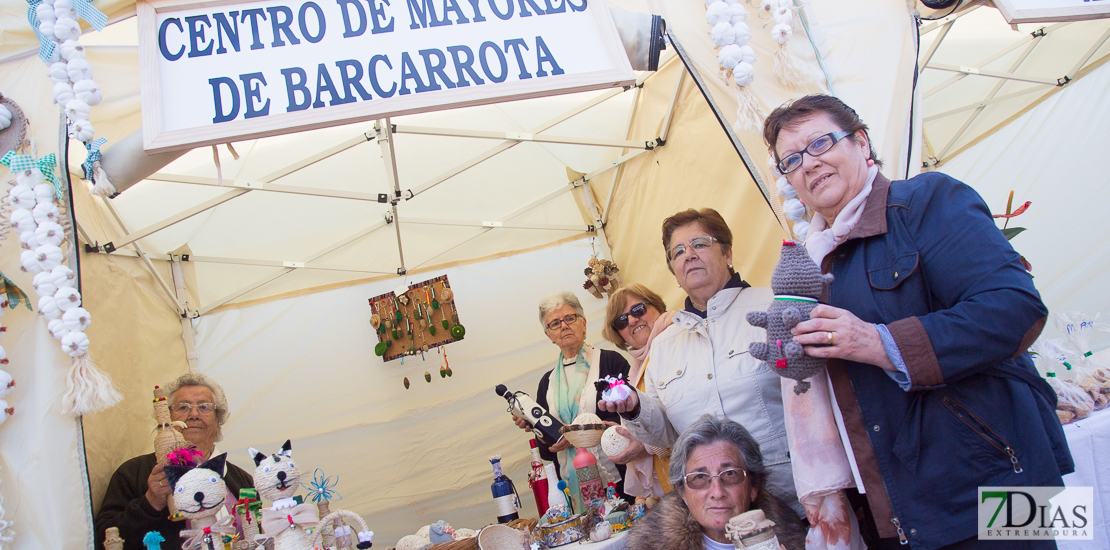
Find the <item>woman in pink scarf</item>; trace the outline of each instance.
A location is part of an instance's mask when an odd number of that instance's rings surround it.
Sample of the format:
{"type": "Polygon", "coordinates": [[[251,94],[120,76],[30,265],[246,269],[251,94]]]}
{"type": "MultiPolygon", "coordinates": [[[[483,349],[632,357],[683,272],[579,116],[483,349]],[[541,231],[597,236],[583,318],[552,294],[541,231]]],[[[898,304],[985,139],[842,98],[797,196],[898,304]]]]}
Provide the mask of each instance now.
{"type": "MultiPolygon", "coordinates": [[[[667,312],[662,298],[642,284],[634,283],[616,290],[609,300],[603,336],[618,347],[629,352],[633,359],[628,383],[643,392],[643,371],[652,340],[672,323],[673,312],[667,312]]],[[[627,450],[619,455],[610,457],[615,463],[626,464],[625,493],[642,498],[659,497],[673,489],[668,480],[668,468],[670,449],[659,449],[639,442],[624,427],[618,427],[618,432],[632,441],[627,450]]]]}

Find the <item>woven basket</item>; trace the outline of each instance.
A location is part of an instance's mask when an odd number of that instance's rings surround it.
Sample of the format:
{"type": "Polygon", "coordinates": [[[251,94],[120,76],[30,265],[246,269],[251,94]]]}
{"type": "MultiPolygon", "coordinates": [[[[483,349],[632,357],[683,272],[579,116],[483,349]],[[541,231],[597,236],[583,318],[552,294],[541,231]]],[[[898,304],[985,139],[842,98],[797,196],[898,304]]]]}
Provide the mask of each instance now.
{"type": "Polygon", "coordinates": [[[599,445],[602,436],[606,427],[604,424],[571,424],[563,427],[561,432],[570,444],[577,448],[591,448],[599,445]]]}
{"type": "Polygon", "coordinates": [[[524,548],[523,541],[523,537],[521,532],[505,525],[496,524],[488,526],[482,529],[477,538],[478,548],[481,550],[521,550],[524,548]]]}
{"type": "Polygon", "coordinates": [[[530,531],[534,529],[538,523],[538,520],[533,518],[521,518],[507,522],[505,525],[521,531],[530,531]]]}
{"type": "Polygon", "coordinates": [[[477,537],[471,537],[471,538],[436,544],[432,545],[427,548],[430,550],[479,550],[479,545],[477,537]]]}

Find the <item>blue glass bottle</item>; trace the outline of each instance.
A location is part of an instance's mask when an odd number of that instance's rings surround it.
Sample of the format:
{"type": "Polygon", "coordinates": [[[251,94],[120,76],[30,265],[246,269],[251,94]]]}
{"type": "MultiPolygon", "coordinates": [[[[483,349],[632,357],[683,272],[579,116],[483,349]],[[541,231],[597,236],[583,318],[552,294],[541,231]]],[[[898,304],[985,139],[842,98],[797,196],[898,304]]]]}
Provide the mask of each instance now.
{"type": "Polygon", "coordinates": [[[518,494],[512,481],[502,473],[500,455],[496,455],[489,458],[493,468],[494,482],[491,486],[492,494],[497,507],[497,522],[503,524],[519,518],[518,509],[520,505],[518,494]]]}

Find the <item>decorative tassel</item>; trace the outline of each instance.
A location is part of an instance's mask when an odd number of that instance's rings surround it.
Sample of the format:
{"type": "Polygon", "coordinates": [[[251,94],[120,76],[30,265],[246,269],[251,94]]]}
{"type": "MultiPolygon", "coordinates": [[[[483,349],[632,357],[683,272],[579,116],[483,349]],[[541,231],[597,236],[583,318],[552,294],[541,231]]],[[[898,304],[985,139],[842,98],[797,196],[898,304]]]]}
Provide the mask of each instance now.
{"type": "Polygon", "coordinates": [[[72,358],[71,367],[66,380],[66,389],[62,397],[62,413],[83,416],[111,407],[123,399],[109,377],[94,364],[89,353],[72,358]]]}
{"type": "Polygon", "coordinates": [[[737,98],[738,103],[737,116],[737,120],[734,124],[734,130],[738,132],[750,132],[758,135],[761,133],[763,122],[767,115],[760,106],[758,101],[752,93],[745,87],[738,87],[737,98]]]}
{"type": "Polygon", "coordinates": [[[806,65],[806,61],[798,54],[792,51],[787,44],[783,44],[774,52],[774,71],[784,86],[798,90],[804,89],[813,84],[813,74],[806,65]]]}
{"type": "Polygon", "coordinates": [[[114,195],[118,192],[110,180],[108,176],[104,171],[98,161],[94,168],[94,185],[90,192],[91,194],[103,197],[110,197],[114,195]]]}

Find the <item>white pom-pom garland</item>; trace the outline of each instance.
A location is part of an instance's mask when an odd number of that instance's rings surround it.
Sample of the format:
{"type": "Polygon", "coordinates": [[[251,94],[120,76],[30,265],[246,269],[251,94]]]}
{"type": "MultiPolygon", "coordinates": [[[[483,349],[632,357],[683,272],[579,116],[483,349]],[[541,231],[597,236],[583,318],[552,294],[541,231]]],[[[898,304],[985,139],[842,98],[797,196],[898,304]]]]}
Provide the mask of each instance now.
{"type": "Polygon", "coordinates": [[[54,22],[56,19],[53,4],[41,3],[36,8],[36,16],[40,22],[54,22]]]}
{"type": "Polygon", "coordinates": [[[27,186],[32,188],[36,185],[45,181],[45,176],[37,166],[30,169],[19,171],[15,173],[17,184],[27,186]]]}
{"type": "Polygon", "coordinates": [[[76,274],[67,266],[61,265],[51,270],[51,274],[55,286],[59,288],[64,287],[74,287],[76,284],[76,274]]]}
{"type": "Polygon", "coordinates": [[[48,295],[53,295],[58,289],[57,285],[55,284],[52,276],[52,272],[39,272],[33,279],[32,285],[36,293],[41,296],[48,295]]]}
{"type": "Polygon", "coordinates": [[[793,227],[793,231],[795,235],[799,241],[804,242],[808,235],[808,231],[810,227],[810,223],[805,220],[801,220],[794,223],[793,227]]]}
{"type": "Polygon", "coordinates": [[[82,307],[76,307],[65,311],[62,315],[62,320],[67,328],[71,331],[84,331],[91,323],[91,314],[82,307]]]}
{"type": "Polygon", "coordinates": [[[98,84],[93,79],[79,81],[73,84],[73,91],[75,98],[80,100],[91,106],[99,104],[102,100],[102,93],[98,84]]]}
{"type": "Polygon", "coordinates": [[[53,296],[59,309],[64,312],[81,306],[81,296],[77,289],[70,287],[64,287],[57,290],[53,296]]]}
{"type": "Polygon", "coordinates": [[[55,103],[64,106],[70,101],[74,99],[75,95],[72,86],[68,83],[68,76],[66,81],[56,83],[53,88],[53,98],[55,103]]]}
{"type": "Polygon", "coordinates": [[[31,273],[37,274],[43,271],[37,262],[34,250],[23,250],[20,255],[20,262],[23,269],[31,273]]]}
{"type": "Polygon", "coordinates": [[[754,50],[750,45],[745,45],[740,47],[743,56],[741,61],[747,63],[755,65],[756,56],[754,50]]]}
{"type": "Polygon", "coordinates": [[[14,381],[12,375],[6,371],[0,369],[0,398],[5,398],[10,394],[14,386],[14,381]]]}
{"type": "Polygon", "coordinates": [[[53,26],[53,33],[56,39],[62,41],[79,38],[81,34],[81,30],[80,25],[76,19],[69,17],[68,12],[66,17],[57,19],[53,26]]]}
{"type": "Polygon", "coordinates": [[[52,184],[46,183],[39,183],[32,188],[35,195],[37,203],[48,202],[54,202],[56,191],[52,184]]]}
{"type": "Polygon", "coordinates": [[[58,306],[56,301],[53,296],[48,295],[44,296],[40,296],[37,303],[37,307],[39,314],[48,319],[58,319],[62,314],[62,312],[58,306]]]}
{"type": "Polygon", "coordinates": [[[738,23],[745,22],[748,16],[746,8],[740,3],[729,5],[730,13],[730,17],[729,22],[734,25],[738,23]]]}
{"type": "Polygon", "coordinates": [[[792,19],[792,10],[788,7],[780,6],[773,9],[771,13],[772,20],[774,20],[776,24],[790,24],[792,19]]]}
{"type": "Polygon", "coordinates": [[[728,23],[731,18],[731,10],[729,5],[723,1],[718,1],[709,5],[706,9],[706,15],[707,23],[714,26],[723,22],[728,23]]]}
{"type": "Polygon", "coordinates": [[[42,271],[50,270],[60,265],[64,258],[63,252],[60,247],[51,245],[41,245],[34,250],[39,267],[42,271]]]}
{"type": "Polygon", "coordinates": [[[752,64],[744,62],[739,62],[733,70],[733,79],[735,84],[739,86],[750,86],[754,80],[754,67],[752,64]]]}
{"type": "Polygon", "coordinates": [[[45,222],[38,225],[34,232],[34,236],[39,244],[48,244],[56,246],[60,246],[65,239],[65,233],[64,229],[60,224],[52,222],[45,222]]]}
{"type": "Polygon", "coordinates": [[[783,210],[788,220],[797,222],[802,219],[806,210],[804,205],[796,197],[783,202],[783,210]]]}
{"type": "Polygon", "coordinates": [[[62,43],[60,47],[60,51],[62,58],[66,60],[67,62],[76,59],[85,59],[85,51],[82,45],[76,40],[70,39],[62,43]]]}
{"type": "Polygon", "coordinates": [[[38,29],[40,33],[49,40],[53,41],[57,39],[54,32],[55,25],[55,21],[53,20],[45,20],[40,22],[38,29]]]}
{"type": "Polygon", "coordinates": [[[48,322],[48,329],[53,337],[58,340],[60,340],[71,331],[67,327],[66,329],[64,322],[60,319],[55,319],[48,322]]]}
{"type": "Polygon", "coordinates": [[[68,85],[69,81],[69,77],[67,65],[64,61],[57,61],[59,62],[51,63],[49,71],[50,79],[55,83],[65,83],[68,85]]]}
{"type": "Polygon", "coordinates": [[[711,38],[717,46],[724,46],[735,43],[736,36],[734,27],[726,21],[715,24],[711,30],[711,38]]]}
{"type": "Polygon", "coordinates": [[[89,345],[89,341],[87,337],[83,332],[77,331],[72,331],[64,335],[61,341],[61,347],[63,351],[72,357],[79,357],[87,353],[89,345]]]}
{"type": "Polygon", "coordinates": [[[743,57],[740,47],[734,44],[730,44],[721,48],[718,54],[718,59],[720,66],[731,71],[742,59],[743,57]]]}
{"type": "Polygon", "coordinates": [[[87,103],[78,99],[72,99],[65,104],[65,113],[68,118],[75,121],[80,120],[87,121],[89,117],[90,107],[87,103]]]}
{"type": "Polygon", "coordinates": [[[747,24],[743,22],[740,22],[733,25],[734,39],[735,44],[742,47],[745,46],[750,39],[750,30],[747,24]]]}

